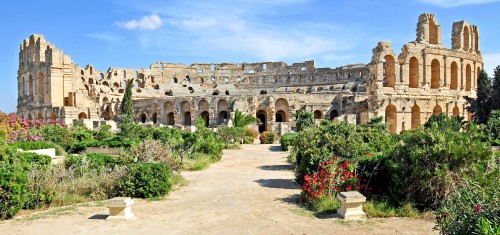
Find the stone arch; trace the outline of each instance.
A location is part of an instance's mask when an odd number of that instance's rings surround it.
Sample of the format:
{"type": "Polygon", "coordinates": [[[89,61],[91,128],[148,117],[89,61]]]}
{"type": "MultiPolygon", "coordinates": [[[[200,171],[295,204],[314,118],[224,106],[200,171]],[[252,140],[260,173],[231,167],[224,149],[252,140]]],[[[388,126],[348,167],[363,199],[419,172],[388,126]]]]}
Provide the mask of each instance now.
{"type": "Polygon", "coordinates": [[[450,69],[451,70],[450,72],[451,76],[450,87],[451,90],[457,90],[458,86],[458,66],[456,62],[454,60],[451,64],[450,69]]]}
{"type": "Polygon", "coordinates": [[[105,80],[102,84],[102,85],[107,86],[109,87],[109,83],[106,81],[105,80]]]}
{"type": "Polygon", "coordinates": [[[198,109],[200,113],[204,111],[209,111],[209,105],[208,101],[207,101],[203,99],[204,100],[199,101],[198,105],[198,109]]]}
{"type": "Polygon", "coordinates": [[[412,88],[418,88],[419,78],[419,63],[417,58],[415,57],[411,57],[409,61],[409,87],[412,88]]]}
{"type": "Polygon", "coordinates": [[[411,128],[414,129],[418,127],[421,123],[421,115],[420,108],[416,103],[411,109],[411,128]]]}
{"type": "Polygon", "coordinates": [[[229,107],[228,102],[224,99],[220,99],[217,104],[218,123],[219,124],[225,123],[228,119],[228,115],[229,107]]]}
{"type": "Polygon", "coordinates": [[[458,107],[456,104],[455,107],[453,109],[452,116],[454,117],[458,117],[460,112],[458,107]]]}
{"type": "Polygon", "coordinates": [[[470,34],[469,27],[467,26],[465,26],[463,32],[463,49],[466,51],[468,51],[470,47],[470,34]]]}
{"type": "Polygon", "coordinates": [[[209,116],[209,112],[207,111],[203,111],[202,113],[201,111],[200,117],[204,120],[206,128],[207,127],[209,127],[209,123],[210,119],[209,116]]]}
{"type": "Polygon", "coordinates": [[[169,112],[167,115],[167,125],[175,125],[175,119],[174,114],[173,112],[169,112]]]}
{"type": "Polygon", "coordinates": [[[79,112],[78,118],[79,120],[88,119],[87,114],[85,112],[81,112],[80,114],[79,112]]]}
{"type": "Polygon", "coordinates": [[[314,113],[314,119],[322,119],[322,112],[319,110],[315,110],[314,113]]]}
{"type": "Polygon", "coordinates": [[[41,112],[39,113],[38,114],[37,119],[39,120],[43,120],[43,116],[41,112]]]}
{"type": "Polygon", "coordinates": [[[32,115],[30,114],[28,114],[28,120],[31,120],[29,121],[33,120],[32,115]]]}
{"type": "Polygon", "coordinates": [[[466,79],[465,90],[467,91],[471,91],[471,80],[472,72],[470,64],[467,64],[466,67],[465,76],[466,74],[466,79]]]}
{"type": "Polygon", "coordinates": [[[172,83],[178,83],[178,79],[175,77],[172,78],[172,83]]]}
{"type": "Polygon", "coordinates": [[[435,59],[433,59],[431,63],[431,84],[430,88],[432,89],[436,89],[440,87],[440,64],[439,60],[435,59]]]}
{"type": "Polygon", "coordinates": [[[89,84],[94,84],[94,82],[93,78],[89,78],[88,80],[89,84]]]}
{"type": "Polygon", "coordinates": [[[99,80],[100,80],[104,79],[104,75],[105,74],[101,73],[99,75],[99,80]]]}
{"type": "Polygon", "coordinates": [[[288,122],[288,119],[289,105],[287,100],[283,98],[280,98],[276,100],[275,104],[276,118],[276,122],[278,122],[278,116],[279,118],[280,116],[281,122],[288,122]]]}
{"type": "Polygon", "coordinates": [[[156,124],[157,122],[157,116],[158,116],[157,112],[154,112],[151,119],[152,119],[152,122],[156,124]]]}
{"type": "Polygon", "coordinates": [[[433,108],[433,114],[436,115],[442,113],[442,109],[441,106],[437,105],[433,108]]]}
{"type": "Polygon", "coordinates": [[[397,110],[395,105],[391,104],[390,104],[386,107],[385,112],[385,120],[388,125],[390,133],[397,133],[397,110]]]}
{"type": "Polygon", "coordinates": [[[38,75],[38,82],[39,94],[41,102],[44,102],[45,90],[45,78],[44,74],[40,72],[38,75]]]}
{"type": "Polygon", "coordinates": [[[261,90],[260,93],[262,95],[267,94],[267,91],[263,90],[261,90]]]}
{"type": "Polygon", "coordinates": [[[33,99],[33,94],[34,96],[33,91],[33,76],[31,75],[29,75],[29,91],[28,93],[31,99],[33,99]]]}
{"type": "Polygon", "coordinates": [[[145,113],[141,113],[140,118],[140,122],[145,123],[147,120],[147,115],[145,113]]]}
{"type": "Polygon", "coordinates": [[[182,101],[180,106],[181,114],[181,123],[183,123],[183,125],[191,125],[191,107],[189,102],[185,100],[186,101],[182,101]]]}
{"type": "Polygon", "coordinates": [[[384,63],[384,75],[385,75],[383,83],[384,87],[390,87],[394,88],[395,82],[395,62],[394,57],[390,55],[386,55],[384,58],[385,62],[384,63]]]}
{"type": "Polygon", "coordinates": [[[50,118],[50,120],[55,121],[57,120],[57,117],[55,112],[51,112],[49,116],[50,118]]]}
{"type": "Polygon", "coordinates": [[[261,133],[267,130],[267,113],[263,110],[261,110],[256,113],[256,116],[259,121],[258,126],[259,133],[261,133]]]}
{"type": "Polygon", "coordinates": [[[332,121],[336,121],[337,119],[338,116],[339,118],[339,114],[337,110],[332,110],[330,113],[330,120],[332,121]]]}

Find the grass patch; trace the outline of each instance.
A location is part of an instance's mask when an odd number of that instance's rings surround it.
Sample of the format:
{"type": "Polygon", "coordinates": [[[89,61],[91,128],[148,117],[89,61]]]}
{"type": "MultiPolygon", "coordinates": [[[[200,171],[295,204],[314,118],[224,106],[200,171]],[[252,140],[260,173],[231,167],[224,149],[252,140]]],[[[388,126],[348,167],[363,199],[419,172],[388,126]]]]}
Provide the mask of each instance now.
{"type": "Polygon", "coordinates": [[[316,217],[312,211],[307,209],[306,207],[296,207],[294,208],[290,208],[290,211],[294,214],[301,216],[310,218],[314,218],[316,217]]]}
{"type": "Polygon", "coordinates": [[[387,201],[382,200],[380,201],[368,201],[363,204],[363,209],[369,217],[381,218],[394,217],[406,217],[416,219],[416,218],[421,219],[429,219],[433,218],[433,212],[429,211],[422,212],[415,208],[412,204],[408,203],[403,205],[399,207],[394,206],[394,205],[387,201]]]}
{"type": "Polygon", "coordinates": [[[185,170],[194,171],[198,171],[206,169],[212,162],[213,164],[213,160],[210,156],[206,155],[199,155],[194,158],[191,159],[189,158],[184,159],[183,162],[182,168],[185,170]]]}
{"type": "Polygon", "coordinates": [[[226,149],[229,149],[236,150],[241,148],[239,144],[229,144],[226,149]]]}
{"type": "Polygon", "coordinates": [[[332,197],[322,197],[316,200],[315,200],[310,204],[312,211],[314,211],[316,216],[320,217],[329,214],[335,214],[337,209],[340,208],[340,203],[336,198],[332,197]]]}

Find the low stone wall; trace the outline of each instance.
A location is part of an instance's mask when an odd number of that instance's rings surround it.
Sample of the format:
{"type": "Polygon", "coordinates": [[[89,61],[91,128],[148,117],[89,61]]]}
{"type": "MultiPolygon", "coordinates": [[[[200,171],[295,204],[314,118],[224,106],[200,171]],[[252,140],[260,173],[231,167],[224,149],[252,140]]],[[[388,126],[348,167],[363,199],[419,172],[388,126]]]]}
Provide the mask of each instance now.
{"type": "Polygon", "coordinates": [[[101,153],[111,155],[118,155],[119,153],[119,149],[121,148],[114,147],[102,146],[100,147],[87,147],[86,150],[87,153],[101,153]]]}
{"type": "Polygon", "coordinates": [[[45,155],[49,156],[53,158],[56,156],[56,152],[54,148],[48,148],[50,149],[45,149],[29,150],[23,152],[28,152],[35,153],[41,155],[45,155]]]}

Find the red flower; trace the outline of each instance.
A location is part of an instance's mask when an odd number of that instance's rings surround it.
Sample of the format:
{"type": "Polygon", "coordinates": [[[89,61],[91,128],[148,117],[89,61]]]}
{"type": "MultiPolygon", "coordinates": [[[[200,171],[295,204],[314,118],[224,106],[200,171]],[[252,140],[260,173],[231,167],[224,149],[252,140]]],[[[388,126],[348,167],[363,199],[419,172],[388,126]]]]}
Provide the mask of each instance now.
{"type": "Polygon", "coordinates": [[[373,154],[372,154],[368,153],[364,155],[367,157],[373,156],[373,154]]]}
{"type": "Polygon", "coordinates": [[[475,212],[479,212],[481,209],[481,205],[479,204],[475,206],[475,212]]]}
{"type": "Polygon", "coordinates": [[[351,185],[347,185],[347,188],[346,186],[347,191],[351,191],[351,187],[352,189],[351,185]]]}

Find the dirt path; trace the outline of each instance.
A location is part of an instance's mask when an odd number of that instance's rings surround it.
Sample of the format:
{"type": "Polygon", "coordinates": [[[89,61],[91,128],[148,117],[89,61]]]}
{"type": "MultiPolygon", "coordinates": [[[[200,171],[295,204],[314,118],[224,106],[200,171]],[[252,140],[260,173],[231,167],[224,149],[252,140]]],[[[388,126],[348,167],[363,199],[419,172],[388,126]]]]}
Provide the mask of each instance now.
{"type": "Polygon", "coordinates": [[[280,151],[278,145],[245,145],[239,150],[226,150],[222,160],[204,171],[183,173],[184,177],[189,181],[189,185],[172,192],[166,200],[149,202],[144,200],[136,200],[133,211],[137,218],[130,221],[109,221],[103,220],[108,212],[105,207],[74,207],[67,210],[68,214],[41,216],[36,219],[21,218],[0,222],[0,234],[200,234],[433,234],[433,221],[392,218],[388,219],[372,219],[362,222],[347,222],[337,219],[321,219],[308,217],[304,211],[288,201],[300,192],[297,185],[292,181],[293,177],[290,166],[286,161],[286,153],[280,151]]]}

